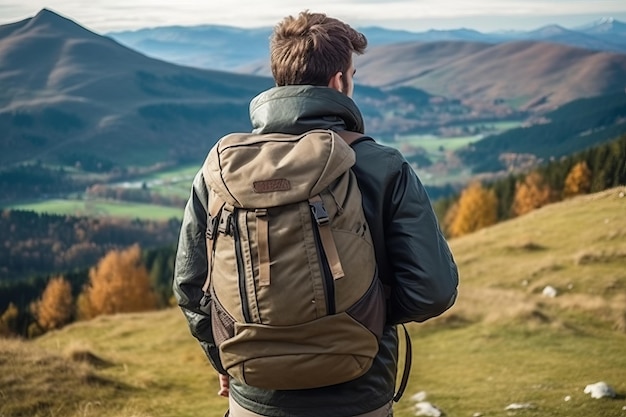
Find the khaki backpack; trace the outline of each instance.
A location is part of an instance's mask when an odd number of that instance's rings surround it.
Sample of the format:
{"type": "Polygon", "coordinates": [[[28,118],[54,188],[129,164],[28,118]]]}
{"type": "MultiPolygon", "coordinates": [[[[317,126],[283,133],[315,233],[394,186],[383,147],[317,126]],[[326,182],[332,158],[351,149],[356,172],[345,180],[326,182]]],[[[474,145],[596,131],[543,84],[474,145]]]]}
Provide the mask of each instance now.
{"type": "Polygon", "coordinates": [[[352,167],[356,161],[354,151],[338,134],[328,130],[313,130],[300,135],[276,134],[233,134],[225,136],[211,150],[202,169],[209,192],[209,213],[207,233],[208,271],[203,304],[209,301],[213,333],[221,365],[231,376],[249,385],[269,389],[307,389],[342,383],[361,376],[369,369],[377,352],[385,320],[385,298],[382,285],[378,278],[373,245],[362,207],[362,199],[352,167]]]}

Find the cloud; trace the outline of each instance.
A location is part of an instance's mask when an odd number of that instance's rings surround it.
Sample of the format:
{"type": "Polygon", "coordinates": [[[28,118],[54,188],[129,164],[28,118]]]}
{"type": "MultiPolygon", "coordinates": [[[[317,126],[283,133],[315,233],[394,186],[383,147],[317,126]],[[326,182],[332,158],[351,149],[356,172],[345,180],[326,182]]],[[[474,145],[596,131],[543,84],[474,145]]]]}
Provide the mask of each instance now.
{"type": "Polygon", "coordinates": [[[267,0],[263,2],[256,0],[237,0],[202,2],[191,0],[181,0],[177,2],[159,0],[90,0],[87,7],[81,0],[23,0],[0,4],[0,24],[12,22],[35,15],[42,8],[47,7],[93,30],[103,32],[115,30],[171,25],[217,24],[247,27],[272,26],[287,15],[295,15],[305,9],[327,13],[354,25],[376,24],[380,26],[414,28],[429,25],[449,28],[451,24],[479,29],[478,24],[486,28],[490,17],[492,26],[501,25],[506,26],[508,22],[530,22],[538,16],[552,16],[554,24],[556,16],[578,16],[588,22],[600,15],[626,18],[626,1],[620,0],[581,1],[576,0],[477,0],[470,2],[466,0],[318,0],[314,4],[307,0],[267,0]]]}

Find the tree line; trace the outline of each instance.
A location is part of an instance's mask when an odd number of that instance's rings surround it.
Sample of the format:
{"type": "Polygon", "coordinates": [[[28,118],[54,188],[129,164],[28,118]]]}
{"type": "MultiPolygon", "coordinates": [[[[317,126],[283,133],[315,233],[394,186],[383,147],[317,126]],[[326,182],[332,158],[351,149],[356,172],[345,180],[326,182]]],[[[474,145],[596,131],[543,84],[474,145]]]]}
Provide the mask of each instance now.
{"type": "Polygon", "coordinates": [[[124,248],[110,250],[92,267],[82,271],[38,277],[0,288],[3,296],[0,300],[5,306],[0,312],[0,337],[20,336],[32,338],[54,329],[58,329],[77,320],[86,320],[102,315],[153,310],[171,305],[172,301],[171,281],[173,273],[175,251],[173,246],[143,252],[138,243],[124,248]]]}
{"type": "Polygon", "coordinates": [[[47,324],[32,325],[36,321],[31,304],[41,296],[43,291],[55,277],[63,277],[65,287],[70,286],[75,299],[89,279],[89,269],[107,255],[135,245],[143,248],[142,261],[150,276],[151,290],[157,298],[159,305],[164,305],[171,295],[171,278],[173,271],[174,245],[177,240],[181,220],[157,221],[134,219],[79,217],[37,213],[29,211],[5,210],[0,213],[0,233],[3,249],[0,253],[0,313],[4,318],[0,327],[11,333],[25,336],[37,329],[46,329],[47,324]]]}
{"type": "Polygon", "coordinates": [[[188,197],[180,197],[176,195],[165,195],[159,192],[153,192],[144,181],[141,187],[131,188],[132,187],[113,186],[102,184],[95,184],[87,188],[85,192],[85,198],[102,199],[155,204],[157,205],[184,208],[188,197]]]}
{"type": "Polygon", "coordinates": [[[593,193],[626,184],[626,134],[612,141],[537,167],[522,174],[510,174],[504,178],[489,182],[473,181],[459,193],[450,197],[437,200],[435,209],[445,231],[449,237],[456,237],[471,233],[504,220],[519,216],[546,205],[582,194],[593,193]]]}
{"type": "Polygon", "coordinates": [[[8,280],[13,281],[36,275],[70,271],[91,266],[109,250],[126,247],[136,243],[147,249],[166,246],[176,241],[181,220],[157,221],[102,217],[96,218],[36,213],[31,211],[5,210],[0,213],[0,239],[3,249],[0,253],[0,281],[8,280]]]}

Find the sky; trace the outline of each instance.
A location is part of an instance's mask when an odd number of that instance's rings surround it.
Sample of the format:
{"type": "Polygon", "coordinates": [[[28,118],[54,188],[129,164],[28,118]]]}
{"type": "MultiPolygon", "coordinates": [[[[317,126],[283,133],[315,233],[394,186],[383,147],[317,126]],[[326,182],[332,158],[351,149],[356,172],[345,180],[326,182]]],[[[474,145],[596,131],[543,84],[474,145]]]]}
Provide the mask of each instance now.
{"type": "Polygon", "coordinates": [[[308,9],[313,12],[323,12],[340,19],[355,27],[376,26],[417,32],[432,29],[452,29],[465,28],[488,32],[507,30],[533,30],[549,24],[558,24],[567,28],[576,28],[604,17],[612,17],[626,23],[626,0],[381,0],[145,0],[0,0],[0,25],[14,22],[34,16],[43,8],[47,8],[97,33],[174,25],[190,26],[208,24],[244,27],[271,27],[286,15],[296,15],[302,10],[308,9]]]}

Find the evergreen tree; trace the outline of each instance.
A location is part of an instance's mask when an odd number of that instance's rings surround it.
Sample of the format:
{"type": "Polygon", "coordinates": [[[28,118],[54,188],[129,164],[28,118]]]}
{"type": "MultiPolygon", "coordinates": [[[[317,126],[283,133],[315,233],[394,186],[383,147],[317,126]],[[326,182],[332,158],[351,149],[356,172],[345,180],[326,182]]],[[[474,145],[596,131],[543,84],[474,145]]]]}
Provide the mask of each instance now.
{"type": "Polygon", "coordinates": [[[511,174],[506,177],[490,185],[497,198],[498,203],[497,208],[497,215],[498,221],[506,220],[511,217],[511,209],[514,198],[517,178],[511,174]]]}

